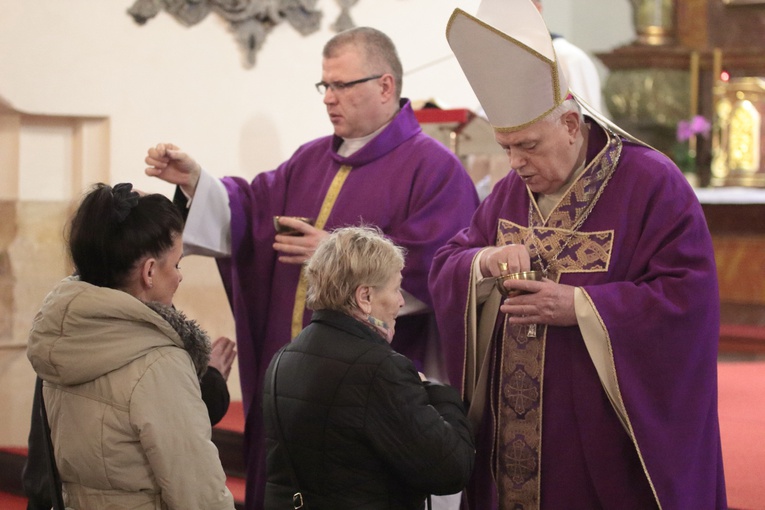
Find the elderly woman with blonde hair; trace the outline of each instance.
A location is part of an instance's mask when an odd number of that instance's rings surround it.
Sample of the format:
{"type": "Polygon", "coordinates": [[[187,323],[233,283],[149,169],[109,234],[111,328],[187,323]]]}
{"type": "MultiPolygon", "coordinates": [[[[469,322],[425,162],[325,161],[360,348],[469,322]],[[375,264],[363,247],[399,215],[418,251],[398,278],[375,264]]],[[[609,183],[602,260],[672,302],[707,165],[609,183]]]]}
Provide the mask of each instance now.
{"type": "Polygon", "coordinates": [[[396,315],[404,302],[400,289],[404,250],[383,236],[379,230],[367,227],[346,227],[336,230],[320,243],[304,270],[308,281],[307,304],[314,311],[311,323],[273,358],[265,376],[263,404],[267,451],[267,482],[264,507],[268,509],[286,508],[288,504],[303,504],[312,510],[353,508],[382,509],[422,509],[429,494],[456,494],[466,485],[472,470],[474,455],[473,438],[459,394],[454,388],[428,382],[407,358],[395,352],[389,345],[395,332],[396,315]]]}

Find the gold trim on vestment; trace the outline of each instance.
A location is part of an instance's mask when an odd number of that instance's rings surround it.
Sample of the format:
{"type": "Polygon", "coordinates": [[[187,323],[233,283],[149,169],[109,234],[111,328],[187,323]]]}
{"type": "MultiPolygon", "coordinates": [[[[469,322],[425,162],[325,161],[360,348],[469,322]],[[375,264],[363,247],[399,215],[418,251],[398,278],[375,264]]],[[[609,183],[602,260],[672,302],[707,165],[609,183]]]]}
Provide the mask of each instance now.
{"type": "Polygon", "coordinates": [[[467,340],[465,356],[465,371],[463,377],[465,402],[469,405],[468,418],[477,430],[480,426],[487,400],[487,388],[489,384],[490,364],[493,358],[492,351],[495,347],[494,332],[502,297],[494,284],[489,294],[480,306],[480,313],[478,309],[478,285],[474,285],[476,278],[473,272],[479,270],[475,260],[483,254],[483,250],[476,254],[471,265],[471,276],[467,307],[467,317],[466,328],[467,340]]]}
{"type": "MultiPolygon", "coordinates": [[[[545,345],[548,329],[546,325],[538,325],[538,338],[528,338],[527,333],[528,326],[512,325],[505,322],[501,341],[495,350],[497,374],[491,390],[492,408],[498,411],[494,424],[495,440],[493,455],[493,467],[499,495],[499,510],[519,509],[530,510],[540,508],[545,345]]],[[[622,142],[618,136],[606,130],[609,137],[604,149],[593,159],[564,195],[545,221],[541,216],[534,195],[530,194],[528,225],[524,227],[511,221],[499,219],[496,245],[523,244],[529,249],[533,269],[545,271],[549,279],[559,283],[562,273],[585,272],[607,272],[613,250],[615,231],[585,232],[579,231],[598,201],[616,169],[621,154],[622,142]]]]}
{"type": "Polygon", "coordinates": [[[642,454],[624,402],[617,375],[612,343],[607,328],[592,299],[585,289],[581,289],[591,308],[595,314],[602,330],[608,349],[610,360],[609,367],[615,388],[616,394],[611,394],[604,385],[610,400],[620,418],[635,448],[641,464],[642,469],[650,486],[659,510],[662,508],[655,486],[646,465],[642,454]]]}
{"type": "MultiPolygon", "coordinates": [[[[330,213],[335,203],[341,189],[352,168],[350,165],[343,165],[337,172],[324,198],[319,214],[316,219],[314,226],[318,229],[323,229],[330,213]]],[[[302,267],[296,292],[292,318],[292,325],[291,332],[292,338],[296,337],[303,328],[303,319],[305,312],[305,305],[307,289],[307,282],[304,271],[304,267],[302,267]]]]}
{"type": "Polygon", "coordinates": [[[475,258],[481,255],[481,250],[471,259],[470,270],[466,292],[468,298],[466,301],[463,318],[464,324],[464,337],[466,341],[465,349],[463,359],[463,366],[462,379],[460,387],[463,398],[468,404],[472,403],[474,399],[474,392],[476,388],[483,357],[482,355],[483,349],[479,349],[479,342],[480,338],[477,327],[479,314],[477,310],[478,306],[476,302],[476,297],[473,293],[473,283],[475,279],[475,258]]]}

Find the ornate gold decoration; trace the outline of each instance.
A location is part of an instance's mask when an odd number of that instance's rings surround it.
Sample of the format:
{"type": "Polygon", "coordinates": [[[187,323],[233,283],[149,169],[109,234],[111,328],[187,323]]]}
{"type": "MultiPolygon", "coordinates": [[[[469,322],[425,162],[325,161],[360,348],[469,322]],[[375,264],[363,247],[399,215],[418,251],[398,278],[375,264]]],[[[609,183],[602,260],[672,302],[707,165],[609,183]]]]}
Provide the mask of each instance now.
{"type": "Polygon", "coordinates": [[[604,88],[604,100],[614,122],[628,132],[649,145],[667,154],[671,153],[674,142],[677,123],[682,120],[688,118],[691,86],[690,73],[683,69],[644,68],[640,69],[623,69],[612,71],[606,81],[604,88]]]}
{"type": "Polygon", "coordinates": [[[765,79],[750,77],[730,80],[729,82],[718,82],[714,89],[715,102],[714,107],[715,116],[712,145],[711,184],[715,186],[746,186],[761,187],[765,186],[765,165],[762,156],[762,142],[765,105],[765,79]]]}
{"type": "Polygon", "coordinates": [[[675,38],[675,22],[674,17],[675,9],[674,0],[630,0],[633,8],[633,21],[639,44],[652,45],[667,45],[673,43],[675,38]]]}
{"type": "Polygon", "coordinates": [[[663,126],[673,131],[677,122],[687,117],[690,100],[690,75],[685,70],[645,68],[612,71],[607,79],[604,90],[605,98],[609,112],[614,116],[615,121],[620,124],[625,121],[643,125],[649,124],[663,126]]]}

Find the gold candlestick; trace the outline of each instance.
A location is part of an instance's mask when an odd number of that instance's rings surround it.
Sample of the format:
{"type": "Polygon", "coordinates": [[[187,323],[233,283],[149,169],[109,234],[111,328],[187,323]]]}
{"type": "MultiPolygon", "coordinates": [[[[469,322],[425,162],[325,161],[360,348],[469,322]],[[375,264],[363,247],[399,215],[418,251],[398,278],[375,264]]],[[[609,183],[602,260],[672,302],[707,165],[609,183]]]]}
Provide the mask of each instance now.
{"type": "Polygon", "coordinates": [[[722,50],[719,48],[714,48],[713,53],[713,83],[717,83],[720,79],[722,71],[722,50]]]}
{"type": "Polygon", "coordinates": [[[698,111],[699,83],[699,75],[700,57],[698,51],[692,51],[690,58],[690,117],[697,115],[698,111]]]}
{"type": "MultiPolygon", "coordinates": [[[[690,116],[692,120],[698,113],[699,81],[699,53],[696,51],[692,51],[690,58],[690,116]]],[[[695,134],[692,134],[688,141],[689,156],[695,160],[697,148],[697,138],[695,134]]]]}

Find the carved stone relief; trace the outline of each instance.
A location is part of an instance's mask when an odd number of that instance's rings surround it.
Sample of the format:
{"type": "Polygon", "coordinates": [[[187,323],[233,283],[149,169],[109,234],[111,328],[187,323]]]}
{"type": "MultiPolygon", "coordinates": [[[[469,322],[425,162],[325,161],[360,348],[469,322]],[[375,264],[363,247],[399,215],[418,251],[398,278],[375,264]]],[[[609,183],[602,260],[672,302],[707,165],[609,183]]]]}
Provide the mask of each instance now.
{"type": "MultiPolygon", "coordinates": [[[[245,55],[245,67],[253,67],[256,61],[256,57],[270,31],[277,25],[285,21],[302,35],[307,35],[319,30],[323,12],[315,7],[318,0],[137,0],[127,11],[140,26],[163,10],[170,13],[177,21],[189,27],[200,22],[211,12],[218,14],[227,21],[245,55]]],[[[350,8],[359,0],[336,0],[342,10],[330,28],[338,32],[355,26],[350,14],[350,8]]]]}

